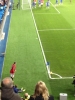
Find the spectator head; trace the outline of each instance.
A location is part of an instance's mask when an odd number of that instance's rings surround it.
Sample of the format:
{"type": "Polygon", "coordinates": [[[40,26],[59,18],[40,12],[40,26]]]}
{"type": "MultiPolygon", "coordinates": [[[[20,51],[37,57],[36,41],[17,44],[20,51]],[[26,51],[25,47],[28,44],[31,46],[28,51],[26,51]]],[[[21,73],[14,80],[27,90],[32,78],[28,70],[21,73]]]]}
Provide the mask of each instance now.
{"type": "Polygon", "coordinates": [[[24,97],[25,95],[25,99],[29,100],[30,96],[28,93],[25,93],[24,97]]]}
{"type": "Polygon", "coordinates": [[[5,4],[5,0],[1,0],[0,4],[2,5],[0,6],[4,6],[5,4]]]}
{"type": "Polygon", "coordinates": [[[28,93],[25,93],[25,98],[27,98],[28,97],[28,93]]]}
{"type": "Polygon", "coordinates": [[[3,79],[1,83],[1,87],[10,88],[14,87],[13,86],[13,82],[11,78],[9,77],[7,77],[3,79]]]}
{"type": "Polygon", "coordinates": [[[9,0],[5,0],[5,4],[7,5],[9,0]]]}
{"type": "Polygon", "coordinates": [[[42,95],[42,97],[45,99],[43,100],[48,100],[49,93],[45,83],[43,81],[39,81],[36,85],[35,87],[34,98],[37,96],[42,95]]]}

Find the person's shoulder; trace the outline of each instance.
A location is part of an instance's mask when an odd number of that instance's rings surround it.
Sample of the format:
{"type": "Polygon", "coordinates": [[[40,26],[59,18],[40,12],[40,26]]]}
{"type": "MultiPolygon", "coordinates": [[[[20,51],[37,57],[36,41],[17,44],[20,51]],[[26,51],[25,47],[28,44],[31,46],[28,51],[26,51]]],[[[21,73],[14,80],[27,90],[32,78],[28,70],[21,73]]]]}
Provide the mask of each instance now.
{"type": "Polygon", "coordinates": [[[50,95],[49,98],[49,100],[54,100],[54,96],[52,95],[50,95]]]}

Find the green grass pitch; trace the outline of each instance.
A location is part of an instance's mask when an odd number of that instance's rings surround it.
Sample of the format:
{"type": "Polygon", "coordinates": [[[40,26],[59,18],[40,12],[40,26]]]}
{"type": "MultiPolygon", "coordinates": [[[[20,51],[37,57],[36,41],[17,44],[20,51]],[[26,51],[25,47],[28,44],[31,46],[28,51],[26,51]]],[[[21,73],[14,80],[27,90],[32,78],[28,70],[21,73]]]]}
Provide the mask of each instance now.
{"type": "Polygon", "coordinates": [[[74,21],[75,21],[73,16],[70,16],[71,15],[75,14],[74,13],[73,11],[74,7],[73,3],[71,4],[68,2],[64,1],[64,3],[62,5],[60,4],[56,6],[51,5],[49,9],[45,8],[45,4],[43,9],[43,6],[40,11],[39,9],[38,11],[38,8],[34,9],[33,10],[34,16],[36,23],[38,31],[40,35],[41,40],[43,47],[46,57],[47,61],[51,62],[50,63],[50,67],[52,72],[56,73],[63,77],[69,77],[73,76],[75,67],[75,60],[74,62],[75,56],[74,57],[75,53],[75,43],[74,45],[75,41],[75,28],[74,21]],[[68,16],[69,16],[69,20],[68,21],[68,16]],[[65,15],[63,14],[64,12],[65,14],[65,15]]]}
{"type": "MultiPolygon", "coordinates": [[[[17,84],[19,88],[20,87],[24,87],[29,94],[33,94],[35,85],[37,82],[37,81],[41,80],[45,82],[46,83],[50,93],[54,95],[55,100],[59,100],[59,94],[62,93],[67,93],[68,95],[68,100],[75,100],[74,93],[74,86],[70,83],[72,83],[73,79],[49,79],[48,75],[44,61],[40,46],[36,30],[33,20],[32,15],[30,10],[25,10],[19,9],[21,10],[13,10],[12,13],[9,33],[7,45],[6,52],[3,69],[2,78],[7,77],[5,76],[10,76],[10,74],[9,72],[12,64],[15,60],[17,63],[17,67],[14,80],[14,84],[17,84]]],[[[63,77],[72,77],[75,73],[75,29],[75,11],[74,13],[75,5],[75,1],[73,0],[70,4],[69,0],[65,0],[63,1],[63,5],[59,5],[55,7],[55,0],[51,0],[51,4],[49,9],[46,9],[45,4],[45,2],[43,8],[39,8],[37,4],[37,6],[36,9],[32,9],[37,28],[41,41],[46,58],[50,63],[50,67],[51,71],[58,74],[63,77]]],[[[23,94],[19,94],[22,96],[23,96],[23,94]]],[[[56,77],[55,75],[52,77],[56,77]]]]}

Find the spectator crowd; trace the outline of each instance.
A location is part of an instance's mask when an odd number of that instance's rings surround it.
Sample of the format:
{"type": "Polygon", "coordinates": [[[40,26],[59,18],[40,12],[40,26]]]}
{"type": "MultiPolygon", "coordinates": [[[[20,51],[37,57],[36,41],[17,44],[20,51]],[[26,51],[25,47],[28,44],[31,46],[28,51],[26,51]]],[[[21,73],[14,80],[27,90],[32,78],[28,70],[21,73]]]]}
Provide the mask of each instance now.
{"type": "MultiPolygon", "coordinates": [[[[7,77],[5,78],[1,81],[1,85],[0,90],[1,88],[1,100],[54,100],[54,97],[51,95],[50,95],[45,83],[42,81],[37,82],[36,86],[35,87],[34,94],[32,95],[30,95],[27,93],[24,94],[24,98],[20,97],[21,96],[17,93],[19,92],[15,92],[14,85],[13,81],[11,77],[7,77]]],[[[17,89],[18,91],[23,92],[23,89],[17,89]]]]}
{"type": "Polygon", "coordinates": [[[6,9],[8,4],[8,0],[0,0],[0,24],[3,19],[3,15],[4,17],[5,11],[6,9]]]}

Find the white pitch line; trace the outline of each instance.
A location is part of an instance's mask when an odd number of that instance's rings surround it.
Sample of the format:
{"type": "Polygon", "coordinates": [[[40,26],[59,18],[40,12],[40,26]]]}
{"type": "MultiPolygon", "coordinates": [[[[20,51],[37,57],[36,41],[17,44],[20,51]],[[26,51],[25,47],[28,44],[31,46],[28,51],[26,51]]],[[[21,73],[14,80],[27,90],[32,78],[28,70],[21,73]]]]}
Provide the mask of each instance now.
{"type": "Polygon", "coordinates": [[[61,78],[50,78],[53,79],[73,79],[73,77],[63,77],[61,78]]]}
{"type": "Polygon", "coordinates": [[[75,30],[75,28],[70,28],[72,29],[49,29],[37,30],[40,31],[48,31],[55,30],[53,31],[60,30],[64,31],[67,30],[65,31],[70,30],[75,30]]]}
{"type": "Polygon", "coordinates": [[[35,13],[33,14],[38,14],[42,15],[45,14],[43,15],[47,14],[45,15],[50,14],[60,14],[58,13],[35,13]]]}
{"type": "Polygon", "coordinates": [[[59,14],[60,14],[59,10],[50,2],[51,4],[59,14]]]}
{"type": "MultiPolygon", "coordinates": [[[[35,27],[38,38],[42,52],[44,59],[46,65],[47,62],[43,48],[39,34],[36,23],[34,17],[32,10],[31,8],[31,12],[33,20],[35,27]]],[[[48,69],[48,66],[46,66],[49,77],[50,79],[51,77],[49,73],[50,69],[48,69]]]]}
{"type": "Polygon", "coordinates": [[[50,79],[72,79],[74,77],[63,77],[58,74],[54,73],[51,74],[53,74],[59,77],[60,78],[54,78],[50,77],[50,79]]]}
{"type": "MultiPolygon", "coordinates": [[[[37,30],[37,26],[36,26],[35,19],[34,19],[34,16],[31,8],[31,14],[32,14],[32,16],[36,30],[36,32],[37,32],[38,38],[39,39],[40,45],[41,46],[41,50],[42,50],[43,56],[44,57],[45,65],[47,61],[46,61],[46,58],[44,53],[44,51],[42,46],[41,40],[40,40],[40,37],[38,32],[39,30],[37,30]]],[[[63,79],[63,78],[65,79],[65,78],[70,78],[70,77],[61,77],[60,75],[56,74],[57,75],[60,76],[60,78],[51,78],[51,75],[50,75],[50,69],[49,66],[46,66],[47,70],[50,79],[63,79]]],[[[72,77],[71,78],[72,78],[72,77]]]]}
{"type": "Polygon", "coordinates": [[[47,66],[48,68],[48,74],[50,79],[72,79],[74,77],[63,77],[56,73],[51,72],[49,68],[51,67],[47,66]],[[55,75],[59,77],[57,78],[52,78],[51,75],[55,75]]]}
{"type": "Polygon", "coordinates": [[[59,78],[63,78],[61,76],[55,73],[51,73],[59,77],[59,78]]]}

